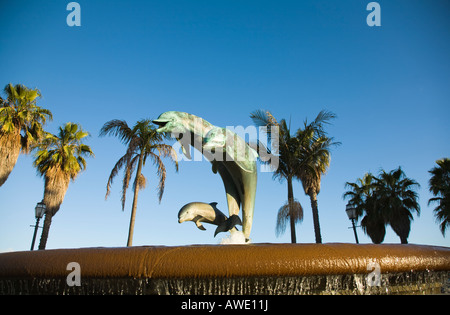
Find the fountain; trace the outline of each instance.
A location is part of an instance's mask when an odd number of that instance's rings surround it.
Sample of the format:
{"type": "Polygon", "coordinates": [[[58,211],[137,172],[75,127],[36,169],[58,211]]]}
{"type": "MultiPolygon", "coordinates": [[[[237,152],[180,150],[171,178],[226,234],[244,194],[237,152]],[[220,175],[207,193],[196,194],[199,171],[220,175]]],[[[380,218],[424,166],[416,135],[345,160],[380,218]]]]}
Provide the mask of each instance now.
{"type": "Polygon", "coordinates": [[[362,245],[339,243],[325,244],[257,244],[235,245],[199,245],[170,247],[160,246],[150,246],[119,248],[89,248],[1,253],[0,258],[0,294],[142,294],[171,295],[204,294],[218,295],[233,294],[391,294],[438,294],[447,293],[450,273],[450,248],[419,245],[362,245]],[[79,286],[71,281],[74,269],[67,266],[74,261],[79,267],[79,286]]]}
{"type": "MultiPolygon", "coordinates": [[[[199,245],[170,247],[160,246],[150,246],[119,248],[86,248],[4,253],[0,254],[0,294],[143,294],[166,295],[206,294],[212,295],[273,294],[432,294],[447,293],[450,270],[450,248],[418,245],[359,245],[338,243],[326,244],[246,244],[239,245],[199,245]]],[[[252,225],[256,186],[256,152],[236,134],[223,128],[217,127],[196,116],[181,112],[165,112],[154,122],[160,126],[157,131],[170,133],[180,141],[185,153],[188,154],[188,145],[192,145],[210,160],[214,174],[219,172],[225,187],[229,216],[227,217],[216,208],[217,203],[189,203],[181,209],[178,216],[179,222],[194,221],[199,229],[204,229],[201,223],[218,224],[216,233],[229,231],[236,234],[236,224],[242,224],[243,240],[248,241],[252,225]],[[242,203],[242,221],[237,217],[242,203]]]]}

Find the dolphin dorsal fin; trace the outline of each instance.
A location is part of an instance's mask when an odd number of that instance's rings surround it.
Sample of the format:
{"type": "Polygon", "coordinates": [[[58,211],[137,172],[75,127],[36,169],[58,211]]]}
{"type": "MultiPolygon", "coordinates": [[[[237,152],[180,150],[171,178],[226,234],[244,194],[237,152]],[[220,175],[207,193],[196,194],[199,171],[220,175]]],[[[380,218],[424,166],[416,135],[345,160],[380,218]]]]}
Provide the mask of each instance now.
{"type": "Polygon", "coordinates": [[[217,212],[221,213],[221,211],[217,208],[217,204],[219,203],[215,202],[212,202],[208,204],[217,212]]]}

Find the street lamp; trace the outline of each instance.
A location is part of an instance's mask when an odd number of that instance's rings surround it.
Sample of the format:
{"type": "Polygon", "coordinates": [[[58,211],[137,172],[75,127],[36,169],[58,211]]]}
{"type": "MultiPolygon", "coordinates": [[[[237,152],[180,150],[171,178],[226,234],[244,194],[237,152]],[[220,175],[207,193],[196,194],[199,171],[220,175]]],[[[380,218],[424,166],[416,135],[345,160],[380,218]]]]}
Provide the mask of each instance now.
{"type": "Polygon", "coordinates": [[[33,250],[34,248],[35,241],[38,228],[39,228],[39,222],[41,218],[42,218],[46,211],[46,206],[44,202],[42,201],[40,202],[38,202],[35,208],[35,212],[36,222],[34,233],[30,250],[33,250]]]}
{"type": "Polygon", "coordinates": [[[356,242],[358,245],[359,243],[356,230],[355,221],[357,218],[356,212],[356,208],[352,205],[349,202],[346,206],[346,212],[349,219],[351,220],[354,233],[356,242]]]}

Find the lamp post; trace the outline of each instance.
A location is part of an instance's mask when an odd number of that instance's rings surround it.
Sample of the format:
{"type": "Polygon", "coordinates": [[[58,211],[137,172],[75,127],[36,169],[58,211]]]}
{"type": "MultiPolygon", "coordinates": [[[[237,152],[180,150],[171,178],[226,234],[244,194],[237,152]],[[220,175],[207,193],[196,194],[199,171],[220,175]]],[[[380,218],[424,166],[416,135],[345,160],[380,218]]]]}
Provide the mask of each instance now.
{"type": "Polygon", "coordinates": [[[355,237],[356,243],[359,244],[358,238],[356,230],[355,221],[357,218],[356,212],[356,208],[352,205],[349,202],[346,206],[346,212],[349,219],[351,220],[354,233],[355,237]]]}
{"type": "Polygon", "coordinates": [[[39,227],[39,222],[41,218],[42,218],[46,211],[46,206],[44,202],[42,201],[40,202],[38,202],[35,208],[35,212],[36,222],[34,233],[31,246],[31,252],[34,248],[34,247],[37,231],[39,227]]]}

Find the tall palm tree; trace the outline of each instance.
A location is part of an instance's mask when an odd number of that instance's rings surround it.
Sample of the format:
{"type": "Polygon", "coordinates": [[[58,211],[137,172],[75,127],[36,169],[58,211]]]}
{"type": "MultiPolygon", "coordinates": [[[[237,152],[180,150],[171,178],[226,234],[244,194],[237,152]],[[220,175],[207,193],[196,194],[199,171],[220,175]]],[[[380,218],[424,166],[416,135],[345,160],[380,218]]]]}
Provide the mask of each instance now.
{"type": "Polygon", "coordinates": [[[286,180],[288,188],[288,203],[290,223],[291,239],[291,243],[296,243],[295,223],[299,221],[300,216],[296,210],[297,209],[301,209],[301,207],[296,206],[293,191],[293,181],[297,173],[298,161],[298,140],[295,136],[291,135],[291,132],[285,120],[283,118],[279,123],[269,111],[258,110],[251,113],[250,116],[256,126],[265,127],[270,141],[271,135],[272,126],[278,129],[279,140],[278,138],[278,167],[273,174],[273,178],[281,181],[286,180]]]}
{"type": "Polygon", "coordinates": [[[19,84],[15,85],[9,84],[4,87],[5,99],[0,97],[0,187],[4,184],[16,163],[21,150],[26,155],[44,134],[43,127],[47,120],[52,118],[51,112],[36,105],[37,100],[42,96],[38,89],[30,89],[23,85],[19,84]]]}
{"type": "Polygon", "coordinates": [[[297,169],[296,177],[301,181],[305,194],[309,196],[311,204],[316,243],[322,243],[319,219],[317,196],[320,192],[321,177],[326,171],[330,165],[331,155],[330,150],[332,146],[341,144],[338,142],[333,142],[333,138],[327,137],[323,128],[324,124],[328,124],[330,120],[336,118],[336,115],[327,111],[321,111],[314,120],[309,124],[305,121],[303,129],[299,128],[297,132],[297,138],[299,143],[298,148],[299,152],[298,156],[299,162],[297,169]]]}
{"type": "Polygon", "coordinates": [[[82,130],[81,126],[70,122],[60,127],[57,135],[47,133],[40,144],[35,148],[38,150],[35,154],[34,166],[37,168],[38,174],[44,177],[45,183],[44,196],[43,201],[46,206],[44,225],[40,241],[39,248],[41,250],[45,249],[52,219],[60,208],[66,194],[70,180],[74,181],[78,174],[87,167],[84,157],[89,156],[94,156],[91,148],[87,145],[83,144],[83,139],[90,134],[82,130]]]}
{"type": "Polygon", "coordinates": [[[432,175],[429,181],[429,191],[436,197],[429,199],[428,204],[435,203],[439,203],[434,210],[436,218],[440,223],[440,229],[443,236],[445,237],[446,230],[450,225],[450,159],[444,158],[436,161],[437,166],[436,166],[428,172],[432,175]]]}
{"type": "Polygon", "coordinates": [[[409,235],[411,222],[413,219],[412,211],[420,215],[420,207],[418,201],[418,195],[415,190],[421,186],[415,181],[407,177],[400,166],[399,168],[388,172],[382,170],[378,178],[375,178],[374,188],[376,197],[377,207],[381,209],[385,222],[391,226],[394,231],[400,238],[402,244],[408,244],[407,239],[409,235]]]}
{"type": "Polygon", "coordinates": [[[127,246],[132,246],[132,242],[139,190],[145,188],[146,184],[146,179],[142,173],[142,169],[149,157],[157,167],[157,174],[159,178],[159,183],[158,187],[159,195],[159,202],[161,202],[164,190],[166,177],[166,170],[161,157],[169,157],[175,163],[176,171],[178,171],[178,164],[175,150],[169,145],[162,143],[165,136],[163,134],[156,132],[156,128],[152,125],[151,120],[146,119],[138,121],[131,129],[124,120],[112,120],[105,123],[100,132],[100,136],[111,135],[118,137],[127,147],[127,151],[117,162],[113,168],[107,183],[107,190],[105,198],[109,196],[112,183],[114,178],[120,169],[124,167],[124,174],[122,190],[122,210],[124,210],[126,197],[126,192],[128,188],[132,174],[137,166],[133,187],[134,191],[127,246]]]}

